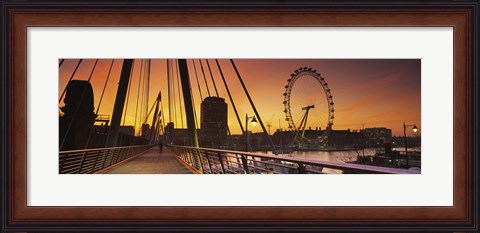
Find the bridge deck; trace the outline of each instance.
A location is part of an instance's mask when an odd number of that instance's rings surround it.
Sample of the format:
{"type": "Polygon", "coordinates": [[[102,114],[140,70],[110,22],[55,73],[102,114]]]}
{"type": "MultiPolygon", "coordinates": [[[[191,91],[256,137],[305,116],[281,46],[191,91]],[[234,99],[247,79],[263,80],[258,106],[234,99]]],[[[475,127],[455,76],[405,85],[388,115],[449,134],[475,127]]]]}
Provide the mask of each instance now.
{"type": "Polygon", "coordinates": [[[143,154],[137,157],[118,166],[112,168],[104,172],[106,174],[192,174],[192,172],[186,167],[176,159],[174,154],[165,148],[161,152],[158,146],[152,148],[143,154]]]}

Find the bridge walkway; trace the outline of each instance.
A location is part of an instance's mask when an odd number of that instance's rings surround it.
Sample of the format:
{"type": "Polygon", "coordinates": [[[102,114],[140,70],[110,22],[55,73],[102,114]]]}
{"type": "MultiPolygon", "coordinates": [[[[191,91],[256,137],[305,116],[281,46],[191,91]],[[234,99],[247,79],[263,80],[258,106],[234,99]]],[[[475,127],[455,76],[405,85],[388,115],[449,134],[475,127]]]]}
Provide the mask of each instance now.
{"type": "Polygon", "coordinates": [[[192,174],[194,173],[176,159],[174,154],[164,147],[161,152],[159,146],[156,146],[147,151],[139,156],[105,171],[104,174],[192,174]]]}

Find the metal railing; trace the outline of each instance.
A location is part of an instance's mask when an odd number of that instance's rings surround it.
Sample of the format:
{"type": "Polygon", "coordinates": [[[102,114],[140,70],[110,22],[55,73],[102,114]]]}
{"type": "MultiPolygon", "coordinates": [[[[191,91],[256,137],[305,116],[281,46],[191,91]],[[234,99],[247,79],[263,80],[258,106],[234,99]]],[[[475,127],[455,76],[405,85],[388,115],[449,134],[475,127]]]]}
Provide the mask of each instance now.
{"type": "Polygon", "coordinates": [[[200,173],[209,174],[325,174],[324,168],[342,171],[342,173],[381,174],[418,174],[421,172],[402,169],[357,164],[338,162],[312,160],[301,158],[279,156],[236,151],[225,150],[205,148],[199,148],[184,146],[166,145],[180,159],[196,170],[200,173]]]}
{"type": "Polygon", "coordinates": [[[94,173],[108,167],[132,157],[149,149],[157,144],[152,145],[129,146],[123,147],[101,148],[80,150],[60,151],[59,156],[59,174],[85,174],[94,173]]]}

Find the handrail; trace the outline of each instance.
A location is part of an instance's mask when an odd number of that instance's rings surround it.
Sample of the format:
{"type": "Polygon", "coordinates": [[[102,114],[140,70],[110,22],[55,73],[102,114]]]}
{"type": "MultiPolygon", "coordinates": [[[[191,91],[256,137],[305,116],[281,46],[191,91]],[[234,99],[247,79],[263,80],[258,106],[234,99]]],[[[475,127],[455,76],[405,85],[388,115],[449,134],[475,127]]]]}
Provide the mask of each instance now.
{"type": "Polygon", "coordinates": [[[156,145],[155,143],[150,145],[127,146],[121,147],[100,148],[80,150],[60,151],[59,156],[59,174],[87,174],[94,173],[126,160],[147,150],[156,145]]]}
{"type": "Polygon", "coordinates": [[[140,147],[151,146],[155,146],[153,145],[136,145],[134,146],[127,146],[117,147],[99,148],[93,148],[87,149],[75,150],[61,151],[58,153],[62,154],[66,154],[80,152],[92,151],[101,150],[109,150],[113,149],[130,148],[140,147]]]}
{"type": "Polygon", "coordinates": [[[322,173],[323,168],[328,168],[347,172],[373,174],[418,174],[421,172],[410,170],[375,166],[359,164],[325,161],[312,160],[308,159],[291,157],[285,157],[274,155],[268,155],[249,152],[234,151],[221,149],[203,148],[199,148],[187,146],[167,145],[179,158],[196,169],[205,173],[225,173],[225,169],[232,173],[240,173],[234,171],[243,170],[243,173],[294,173],[298,174],[307,173],[322,173]],[[222,167],[222,169],[214,169],[211,167],[222,167]],[[202,166],[198,161],[204,162],[202,166]]]}

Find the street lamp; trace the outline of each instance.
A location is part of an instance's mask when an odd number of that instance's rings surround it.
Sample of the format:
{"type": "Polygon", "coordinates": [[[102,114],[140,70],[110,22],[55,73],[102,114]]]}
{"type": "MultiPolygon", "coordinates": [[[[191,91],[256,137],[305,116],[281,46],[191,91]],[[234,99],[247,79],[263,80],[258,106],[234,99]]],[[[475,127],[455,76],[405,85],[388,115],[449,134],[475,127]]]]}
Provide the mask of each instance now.
{"type": "Polygon", "coordinates": [[[404,134],[404,139],[405,149],[406,163],[407,170],[409,167],[409,158],[407,148],[407,143],[406,128],[412,126],[413,126],[412,130],[415,134],[418,130],[418,129],[416,125],[415,124],[413,125],[407,125],[404,123],[403,122],[404,134]]]}
{"type": "Polygon", "coordinates": [[[246,114],[245,127],[245,131],[246,145],[246,149],[247,153],[249,151],[249,147],[248,132],[248,119],[252,119],[251,122],[254,128],[257,122],[256,118],[255,116],[249,117],[248,118],[248,114],[246,114]]]}

